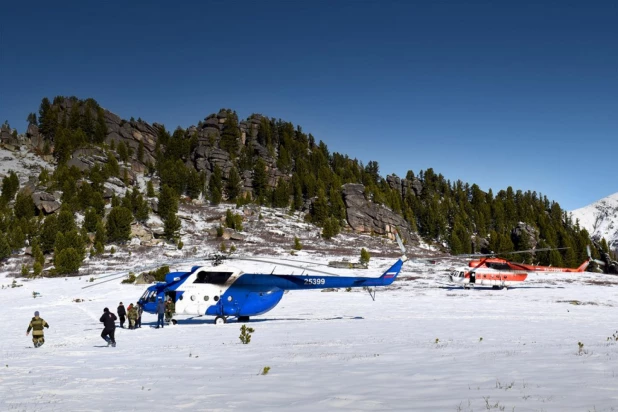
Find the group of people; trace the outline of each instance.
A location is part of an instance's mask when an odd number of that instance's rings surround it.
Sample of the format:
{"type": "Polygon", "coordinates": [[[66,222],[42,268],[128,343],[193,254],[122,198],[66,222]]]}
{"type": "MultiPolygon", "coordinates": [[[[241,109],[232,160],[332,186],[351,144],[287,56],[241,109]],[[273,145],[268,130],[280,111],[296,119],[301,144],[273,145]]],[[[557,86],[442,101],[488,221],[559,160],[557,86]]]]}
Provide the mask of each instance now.
{"type": "MultiPolygon", "coordinates": [[[[124,323],[128,318],[128,328],[131,329],[141,328],[141,319],[143,311],[142,305],[131,303],[126,309],[121,301],[117,309],[118,317],[106,307],[100,319],[104,326],[101,336],[109,346],[116,347],[116,342],[115,337],[116,321],[119,320],[120,327],[124,329],[124,323]]],[[[39,316],[39,311],[35,311],[26,333],[27,336],[32,332],[34,347],[37,348],[45,344],[43,328],[49,328],[49,324],[39,316]]],[[[172,320],[175,310],[175,305],[170,297],[165,301],[159,296],[157,304],[156,311],[158,315],[158,319],[156,328],[164,328],[164,316],[165,318],[165,323],[176,322],[172,320]]]]}
{"type": "Polygon", "coordinates": [[[124,328],[124,323],[128,317],[128,328],[131,329],[141,328],[141,319],[143,311],[142,306],[138,303],[134,305],[132,302],[126,310],[122,302],[121,301],[117,309],[117,313],[119,318],[121,328],[124,328]]]}

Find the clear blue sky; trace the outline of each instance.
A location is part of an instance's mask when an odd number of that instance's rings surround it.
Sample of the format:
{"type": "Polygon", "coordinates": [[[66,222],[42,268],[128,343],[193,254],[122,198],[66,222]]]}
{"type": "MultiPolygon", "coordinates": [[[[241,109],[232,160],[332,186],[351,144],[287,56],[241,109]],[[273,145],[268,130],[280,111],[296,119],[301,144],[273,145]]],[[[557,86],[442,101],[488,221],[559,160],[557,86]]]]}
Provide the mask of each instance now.
{"type": "Polygon", "coordinates": [[[478,184],[483,190],[512,188],[541,192],[568,210],[578,208],[618,191],[618,1],[584,1],[453,2],[438,1],[263,1],[141,2],[10,2],[2,7],[0,30],[0,116],[21,132],[25,130],[27,113],[37,110],[42,97],[60,95],[95,98],[104,107],[126,118],[133,117],[165,124],[168,128],[187,127],[223,107],[235,109],[242,119],[255,112],[297,123],[333,150],[363,161],[378,160],[382,175],[432,168],[449,179],[478,184]]]}

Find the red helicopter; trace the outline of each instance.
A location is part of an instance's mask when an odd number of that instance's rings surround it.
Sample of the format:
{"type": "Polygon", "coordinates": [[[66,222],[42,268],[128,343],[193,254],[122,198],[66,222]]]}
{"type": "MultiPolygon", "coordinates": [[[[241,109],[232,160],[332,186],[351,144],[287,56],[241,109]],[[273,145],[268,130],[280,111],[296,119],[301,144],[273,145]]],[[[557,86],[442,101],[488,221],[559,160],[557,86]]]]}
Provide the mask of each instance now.
{"type": "MultiPolygon", "coordinates": [[[[593,261],[598,264],[605,264],[603,262],[592,258],[589,246],[587,250],[589,258],[577,268],[568,268],[533,265],[514,262],[501,258],[494,257],[496,254],[480,255],[466,255],[476,257],[485,256],[480,259],[470,261],[468,267],[455,268],[449,275],[451,282],[461,285],[465,288],[475,287],[475,285],[490,286],[495,289],[500,289],[509,287],[521,282],[525,281],[530,272],[584,272],[589,265],[593,261]]],[[[530,250],[511,252],[511,254],[520,253],[526,253],[553,250],[551,249],[538,249],[534,250],[530,250]]]]}

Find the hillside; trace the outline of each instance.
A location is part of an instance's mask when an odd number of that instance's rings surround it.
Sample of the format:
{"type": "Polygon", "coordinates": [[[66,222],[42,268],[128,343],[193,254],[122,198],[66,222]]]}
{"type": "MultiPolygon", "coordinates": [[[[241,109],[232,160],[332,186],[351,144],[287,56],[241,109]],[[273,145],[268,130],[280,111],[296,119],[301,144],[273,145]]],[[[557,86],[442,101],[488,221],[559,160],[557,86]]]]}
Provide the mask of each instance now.
{"type": "Polygon", "coordinates": [[[578,220],[580,225],[588,231],[592,238],[599,240],[603,238],[606,240],[609,246],[613,251],[618,253],[618,193],[616,193],[584,207],[571,211],[572,220],[578,220]]]}
{"type": "MultiPolygon", "coordinates": [[[[397,231],[409,246],[420,246],[425,241],[453,254],[479,252],[504,252],[541,247],[561,248],[559,253],[540,253],[534,258],[538,263],[574,267],[587,258],[586,245],[590,244],[589,233],[574,226],[560,205],[531,190],[481,191],[477,185],[447,180],[432,169],[408,172],[405,178],[380,175],[378,162],[363,163],[344,154],[330,152],[326,144],[289,122],[256,114],[242,121],[231,109],[223,109],[200,120],[197,125],[168,132],[164,125],[132,119],[126,120],[105,109],[94,100],[58,96],[51,101],[44,97],[37,113],[29,114],[30,127],[22,136],[5,124],[0,131],[0,145],[24,160],[28,151],[39,154],[41,162],[22,167],[17,175],[4,164],[0,222],[6,235],[0,235],[0,259],[25,253],[23,273],[40,273],[51,268],[55,274],[76,273],[88,254],[95,258],[127,244],[144,248],[165,245],[181,249],[193,243],[190,236],[205,228],[194,220],[202,214],[211,221],[209,232],[200,233],[205,240],[219,245],[232,236],[239,251],[249,252],[253,218],[260,222],[260,208],[271,208],[281,215],[290,215],[312,228],[307,230],[329,249],[348,233],[392,240],[397,231]]],[[[518,255],[520,259],[532,260],[533,256],[518,255]]],[[[285,239],[286,248],[294,239],[285,239]]]]}

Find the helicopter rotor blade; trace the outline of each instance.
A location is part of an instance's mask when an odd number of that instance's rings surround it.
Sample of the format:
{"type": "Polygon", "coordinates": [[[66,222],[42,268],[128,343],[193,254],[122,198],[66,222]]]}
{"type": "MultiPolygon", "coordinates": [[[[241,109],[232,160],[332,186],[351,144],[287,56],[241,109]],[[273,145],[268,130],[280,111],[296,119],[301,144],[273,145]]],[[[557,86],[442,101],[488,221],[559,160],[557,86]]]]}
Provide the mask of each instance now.
{"type": "Polygon", "coordinates": [[[454,257],[472,258],[477,257],[491,257],[499,255],[519,254],[524,253],[532,253],[548,251],[570,249],[567,247],[563,247],[559,248],[548,248],[532,249],[515,251],[507,252],[496,252],[485,254],[463,254],[451,256],[454,257]]]}

